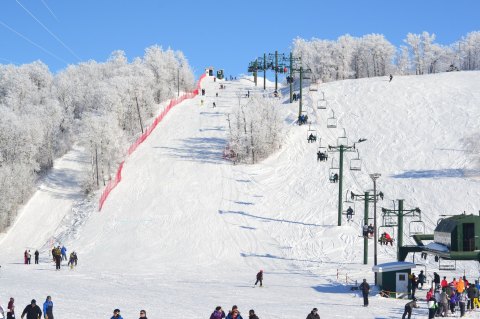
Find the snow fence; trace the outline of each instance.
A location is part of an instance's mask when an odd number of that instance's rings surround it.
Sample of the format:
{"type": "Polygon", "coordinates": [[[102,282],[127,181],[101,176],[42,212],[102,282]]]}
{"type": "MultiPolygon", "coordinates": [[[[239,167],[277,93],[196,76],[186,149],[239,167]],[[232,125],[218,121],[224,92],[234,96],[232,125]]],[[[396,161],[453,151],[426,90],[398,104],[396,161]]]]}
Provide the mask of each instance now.
{"type": "MultiPolygon", "coordinates": [[[[199,91],[201,88],[201,83],[207,74],[203,74],[199,79],[197,84],[197,88],[191,92],[183,94],[183,95],[175,99],[170,100],[170,102],[167,107],[163,110],[161,114],[156,117],[152,123],[147,129],[129,148],[127,153],[127,157],[135,151],[139,145],[143,143],[156,127],[163,119],[168,112],[175,106],[188,99],[193,98],[198,95],[199,91]]],[[[120,164],[114,179],[110,180],[106,186],[100,197],[99,204],[99,211],[101,211],[104,203],[113,189],[119,184],[122,178],[121,175],[125,160],[120,163],[120,164]]]]}

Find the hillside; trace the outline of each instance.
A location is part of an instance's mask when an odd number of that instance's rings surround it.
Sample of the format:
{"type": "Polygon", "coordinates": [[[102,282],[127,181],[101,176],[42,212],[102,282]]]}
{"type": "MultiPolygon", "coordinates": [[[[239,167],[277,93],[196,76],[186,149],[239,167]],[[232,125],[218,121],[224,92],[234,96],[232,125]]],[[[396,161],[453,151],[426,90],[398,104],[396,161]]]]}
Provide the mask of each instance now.
{"type": "MultiPolygon", "coordinates": [[[[201,97],[186,101],[172,110],[147,140],[127,159],[123,171],[123,180],[111,194],[101,212],[86,212],[82,223],[72,223],[70,216],[57,216],[56,222],[32,225],[21,213],[17,223],[0,243],[2,267],[0,281],[2,287],[7,287],[0,296],[3,303],[10,295],[17,297],[19,309],[32,298],[40,300],[50,293],[56,303],[56,312],[72,318],[105,317],[116,307],[121,308],[124,318],[132,318],[143,307],[151,318],[163,318],[177,312],[184,316],[199,315],[206,318],[217,305],[227,308],[236,303],[244,315],[252,308],[263,318],[304,318],[313,307],[319,307],[321,318],[398,318],[405,302],[373,297],[369,308],[361,308],[362,300],[342,286],[346,275],[353,280],[365,278],[372,282],[373,246],[371,242],[369,266],[362,265],[363,240],[360,236],[361,204],[357,203],[353,224],[336,227],[338,186],[328,181],[332,155],[327,163],[316,163],[317,145],[307,143],[307,127],[293,124],[298,112],[298,105],[278,100],[287,128],[285,143],[277,153],[261,163],[253,165],[235,165],[221,158],[227,140],[227,115],[238,102],[238,92],[261,91],[245,79],[226,83],[227,88],[221,91],[211,77],[202,83],[207,94],[204,105],[200,105],[201,97]],[[49,240],[66,231],[58,226],[58,219],[65,218],[68,236],[62,237],[66,246],[79,254],[79,266],[74,270],[55,271],[48,258],[49,240]],[[27,245],[31,249],[43,247],[41,265],[22,266],[22,255],[27,245]],[[258,269],[265,270],[265,289],[252,288],[258,269]]],[[[379,207],[393,208],[392,200],[404,199],[406,207],[420,207],[428,231],[432,230],[440,214],[477,213],[480,208],[480,170],[474,156],[466,147],[466,140],[478,134],[480,114],[480,72],[459,72],[422,76],[398,76],[390,83],[384,78],[339,81],[320,85],[331,109],[319,110],[315,108],[321,92],[310,92],[305,98],[309,117],[323,145],[335,145],[344,128],[350,141],[366,138],[358,147],[362,163],[362,172],[345,171],[344,189],[359,193],[373,188],[368,173],[382,173],[376,187],[386,194],[379,207]],[[333,109],[339,122],[336,129],[327,128],[326,121],[333,109]]],[[[478,263],[463,263],[456,270],[470,277],[478,276],[478,263]]],[[[395,248],[381,247],[379,261],[393,261],[395,248]]],[[[42,210],[38,220],[46,220],[51,212],[42,210]]],[[[424,302],[418,313],[426,316],[424,302]]],[[[428,272],[436,268],[429,260],[428,272]]],[[[348,154],[345,168],[352,157],[348,154]]]]}

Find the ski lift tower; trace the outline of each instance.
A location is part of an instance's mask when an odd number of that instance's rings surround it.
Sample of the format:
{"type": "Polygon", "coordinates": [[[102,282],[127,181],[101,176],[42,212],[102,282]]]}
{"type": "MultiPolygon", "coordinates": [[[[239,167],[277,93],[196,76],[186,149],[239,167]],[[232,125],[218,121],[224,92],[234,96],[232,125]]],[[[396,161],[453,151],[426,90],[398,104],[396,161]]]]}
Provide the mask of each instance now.
{"type": "Polygon", "coordinates": [[[344,132],[344,136],[339,138],[337,144],[339,145],[334,146],[328,145],[328,152],[340,152],[339,167],[339,171],[338,182],[339,186],[338,205],[338,221],[337,225],[341,227],[342,215],[342,204],[343,182],[343,166],[344,152],[354,152],[357,143],[360,143],[366,141],[366,139],[360,139],[356,142],[351,145],[348,145],[348,141],[345,135],[345,130],[344,132]]]}
{"type": "Polygon", "coordinates": [[[398,224],[397,239],[397,260],[400,260],[400,249],[403,245],[403,218],[408,216],[413,217],[418,217],[421,221],[421,210],[417,207],[413,209],[405,210],[403,205],[404,201],[403,199],[398,199],[398,209],[390,209],[382,208],[382,217],[396,216],[398,219],[397,226],[398,224]]]}
{"type": "MultiPolygon", "coordinates": [[[[378,192],[380,193],[374,195],[370,195],[369,191],[366,191],[363,195],[361,194],[356,194],[352,192],[350,192],[351,198],[352,200],[359,201],[363,201],[364,203],[364,225],[368,226],[369,219],[369,203],[378,201],[378,197],[383,200],[384,196],[383,192],[378,192]]],[[[368,264],[368,235],[366,238],[364,235],[364,249],[363,264],[368,264]]]]}
{"type": "Polygon", "coordinates": [[[285,59],[285,54],[278,54],[278,51],[275,51],[275,53],[269,53],[268,56],[270,61],[269,65],[272,70],[275,71],[275,91],[278,92],[278,73],[286,73],[287,69],[284,63],[285,59]],[[279,61],[279,57],[280,59],[280,64],[279,61]]]}

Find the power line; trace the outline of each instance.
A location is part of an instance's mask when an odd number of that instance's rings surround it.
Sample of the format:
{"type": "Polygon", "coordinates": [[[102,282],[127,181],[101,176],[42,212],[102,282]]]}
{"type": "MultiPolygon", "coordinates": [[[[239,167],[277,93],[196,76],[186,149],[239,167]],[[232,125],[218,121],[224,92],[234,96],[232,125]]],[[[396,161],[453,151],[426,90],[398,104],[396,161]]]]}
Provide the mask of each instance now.
{"type": "Polygon", "coordinates": [[[59,21],[57,17],[54,13],[46,3],[44,0],[41,0],[42,3],[47,9],[56,20],[59,21]]]}
{"type": "Polygon", "coordinates": [[[13,32],[27,41],[31,44],[35,46],[51,56],[64,63],[67,65],[70,63],[68,62],[49,51],[20,33],[15,30],[0,20],[0,24],[4,26],[6,28],[13,32]]]}
{"type": "Polygon", "coordinates": [[[82,60],[77,54],[60,39],[52,32],[40,21],[26,8],[17,0],[15,0],[31,17],[35,20],[52,36],[60,43],[74,56],[80,61],[82,60]]]}

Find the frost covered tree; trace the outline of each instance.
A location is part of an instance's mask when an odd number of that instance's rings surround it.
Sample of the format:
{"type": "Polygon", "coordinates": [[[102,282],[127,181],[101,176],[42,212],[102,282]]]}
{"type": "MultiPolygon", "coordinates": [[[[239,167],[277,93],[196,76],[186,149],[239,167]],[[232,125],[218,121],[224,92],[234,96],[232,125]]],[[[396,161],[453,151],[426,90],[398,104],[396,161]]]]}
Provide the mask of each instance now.
{"type": "Polygon", "coordinates": [[[237,157],[237,161],[245,163],[255,163],[267,157],[280,148],[283,137],[283,123],[276,108],[275,102],[270,99],[265,99],[260,96],[254,95],[249,99],[248,103],[243,105],[240,103],[229,117],[229,148],[234,151],[237,157]]]}
{"type": "Polygon", "coordinates": [[[40,175],[53,166],[53,160],[68,151],[74,143],[81,144],[90,155],[93,164],[86,173],[85,185],[86,191],[92,191],[105,184],[116,171],[118,163],[122,161],[129,143],[133,142],[151,122],[156,113],[159,103],[176,96],[178,91],[191,91],[194,86],[194,75],[183,53],[169,49],[165,51],[156,45],[146,49],[145,56],[129,62],[123,51],[114,51],[106,62],[89,61],[69,66],[54,76],[46,65],[39,61],[19,66],[9,65],[0,65],[0,199],[0,232],[14,220],[17,207],[30,196],[35,182],[40,175]]]}

